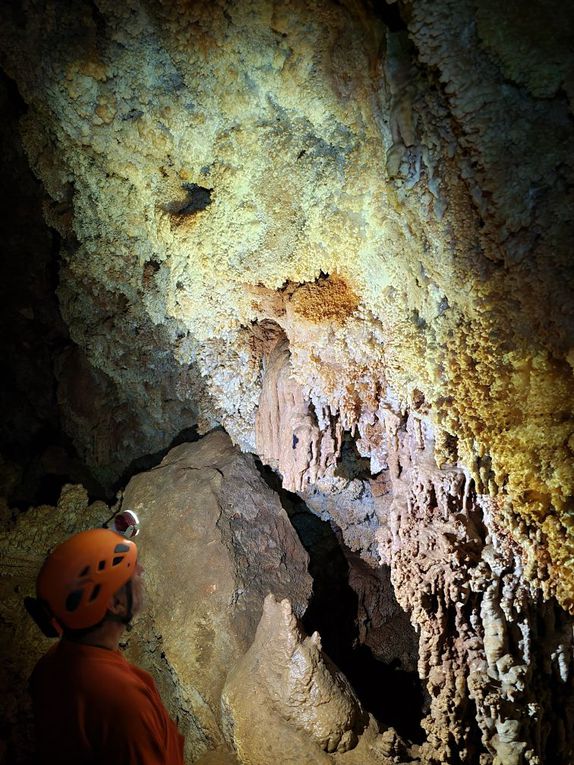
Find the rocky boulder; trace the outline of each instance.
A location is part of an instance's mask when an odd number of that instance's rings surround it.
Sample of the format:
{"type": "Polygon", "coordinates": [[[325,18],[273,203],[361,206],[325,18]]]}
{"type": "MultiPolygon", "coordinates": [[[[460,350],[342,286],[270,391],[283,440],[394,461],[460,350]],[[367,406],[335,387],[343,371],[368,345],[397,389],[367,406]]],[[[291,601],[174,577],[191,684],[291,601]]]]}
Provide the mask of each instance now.
{"type": "Polygon", "coordinates": [[[122,507],[137,511],[142,523],[140,551],[145,571],[149,604],[146,610],[144,629],[137,629],[128,649],[139,664],[148,666],[161,680],[161,690],[186,737],[190,762],[206,750],[223,745],[219,700],[227,675],[253,641],[266,595],[271,592],[282,598],[289,597],[298,616],[304,613],[313,583],[307,572],[308,558],[277,497],[260,476],[253,457],[240,453],[223,431],[214,431],[197,442],[174,447],[157,467],[134,477],[127,486],[122,507]]]}

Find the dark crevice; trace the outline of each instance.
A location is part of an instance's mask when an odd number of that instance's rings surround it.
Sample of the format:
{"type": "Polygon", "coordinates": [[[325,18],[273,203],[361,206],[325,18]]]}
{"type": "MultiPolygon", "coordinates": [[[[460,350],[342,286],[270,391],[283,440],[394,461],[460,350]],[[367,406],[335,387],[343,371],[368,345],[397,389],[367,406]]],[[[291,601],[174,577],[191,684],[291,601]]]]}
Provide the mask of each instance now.
{"type": "Polygon", "coordinates": [[[60,428],[56,426],[42,429],[34,435],[33,453],[29,447],[22,449],[3,449],[3,453],[9,454],[9,458],[12,462],[15,475],[14,481],[6,490],[8,505],[13,509],[23,511],[31,506],[46,505],[56,505],[64,485],[69,483],[82,484],[86,489],[91,500],[100,499],[107,499],[105,490],[79,456],[71,440],[60,428]]]}
{"type": "Polygon", "coordinates": [[[323,650],[348,678],[365,709],[375,717],[383,729],[392,725],[405,740],[417,743],[424,741],[424,732],[421,726],[424,696],[418,673],[401,670],[398,660],[388,663],[378,660],[368,646],[360,643],[358,624],[358,596],[349,584],[349,563],[334,527],[311,512],[299,496],[283,489],[278,475],[255,458],[256,463],[264,480],[277,494],[301,542],[309,556],[309,572],[313,579],[313,592],[306,612],[301,621],[305,631],[309,634],[320,632],[323,650]]]}
{"type": "Polygon", "coordinates": [[[17,120],[28,112],[29,108],[27,103],[25,102],[15,81],[12,79],[0,68],[0,93],[1,91],[0,103],[4,114],[7,109],[10,115],[9,120],[17,120]]]}
{"type": "Polygon", "coordinates": [[[0,189],[0,203],[3,213],[0,223],[1,256],[4,268],[0,294],[0,320],[3,330],[0,342],[0,407],[2,415],[0,423],[0,491],[7,499],[8,505],[16,511],[26,510],[30,505],[55,504],[65,483],[82,483],[93,496],[102,496],[103,490],[79,456],[71,440],[63,431],[55,367],[62,352],[73,345],[66,325],[62,318],[56,293],[59,283],[60,254],[63,243],[58,233],[46,225],[42,211],[45,192],[42,185],[31,172],[19,134],[19,120],[28,109],[15,83],[0,71],[0,103],[4,117],[0,129],[0,142],[3,147],[0,166],[3,183],[0,189]]]}
{"type": "Polygon", "coordinates": [[[362,457],[359,453],[356,444],[356,440],[349,431],[344,431],[342,440],[340,456],[338,462],[335,475],[350,480],[360,479],[367,480],[373,477],[370,470],[370,459],[362,457]]]}
{"type": "Polygon", "coordinates": [[[392,32],[406,31],[407,25],[401,13],[401,8],[399,2],[385,2],[385,0],[377,0],[374,2],[369,2],[369,6],[374,16],[380,19],[387,27],[392,32]]]}
{"type": "Polygon", "coordinates": [[[211,197],[213,189],[206,188],[194,183],[184,183],[181,188],[186,192],[186,198],[181,201],[174,201],[166,205],[165,210],[176,218],[187,217],[205,209],[210,205],[212,201],[211,197]]]}
{"type": "Polygon", "coordinates": [[[91,0],[89,4],[91,15],[95,26],[96,32],[96,36],[99,40],[105,38],[106,34],[106,29],[107,23],[105,17],[98,7],[96,2],[91,0]]]}

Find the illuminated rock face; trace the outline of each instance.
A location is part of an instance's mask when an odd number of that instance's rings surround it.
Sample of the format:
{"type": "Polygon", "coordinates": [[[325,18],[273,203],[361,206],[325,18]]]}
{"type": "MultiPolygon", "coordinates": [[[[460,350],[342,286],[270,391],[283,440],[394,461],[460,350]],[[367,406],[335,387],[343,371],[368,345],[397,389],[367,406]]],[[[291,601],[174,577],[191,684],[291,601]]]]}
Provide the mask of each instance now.
{"type": "Polygon", "coordinates": [[[570,732],[572,727],[570,664],[573,646],[573,620],[553,601],[544,603],[524,580],[519,547],[493,522],[496,507],[489,497],[477,495],[468,474],[455,466],[437,470],[433,452],[432,434],[419,415],[388,412],[385,420],[388,467],[378,478],[373,505],[380,524],[376,534],[380,559],[390,566],[391,578],[399,604],[408,612],[419,636],[418,673],[426,684],[430,699],[428,714],[421,723],[428,736],[421,748],[421,761],[438,764],[457,760],[473,762],[482,747],[496,763],[518,763],[553,758],[568,763],[574,743],[570,732]],[[555,731],[542,741],[539,735],[540,727],[555,731]]]}
{"type": "Polygon", "coordinates": [[[142,560],[151,562],[146,577],[148,630],[137,630],[143,639],[131,641],[130,649],[140,664],[150,664],[159,677],[168,673],[175,679],[178,692],[173,702],[174,712],[184,720],[188,754],[196,756],[202,751],[224,743],[220,718],[220,698],[226,675],[252,644],[265,597],[270,591],[291,599],[295,613],[302,617],[311,593],[312,580],[307,572],[308,558],[276,494],[264,484],[250,456],[241,454],[223,431],[215,431],[196,443],[176,446],[156,468],[133,478],[126,489],[122,506],[136,511],[142,522],[141,548],[142,560]],[[149,654],[150,634],[156,636],[161,649],[149,654]]]}
{"type": "MultiPolygon", "coordinates": [[[[425,764],[537,761],[571,763],[573,722],[571,689],[572,621],[557,605],[533,596],[521,577],[518,551],[511,541],[494,533],[488,500],[477,496],[459,470],[439,471],[434,464],[428,440],[415,422],[398,418],[388,424],[397,451],[389,450],[389,467],[372,487],[373,504],[380,523],[376,534],[379,558],[388,565],[399,604],[408,612],[419,637],[418,671],[428,690],[428,704],[422,723],[425,735],[419,746],[402,738],[387,724],[381,732],[373,716],[368,714],[345,676],[323,652],[321,634],[305,635],[298,619],[306,610],[311,588],[306,555],[277,497],[263,481],[250,456],[241,454],[221,430],[172,450],[158,466],[133,478],[122,497],[122,507],[138,511],[143,527],[138,543],[145,570],[147,605],[127,639],[128,657],[153,673],[165,703],[185,734],[188,762],[201,762],[207,750],[229,757],[234,750],[241,765],[317,763],[359,765],[387,765],[399,761],[425,764]]],[[[89,505],[83,488],[67,486],[57,508],[36,508],[0,528],[3,662],[7,670],[0,711],[4,727],[9,726],[8,753],[17,762],[27,762],[31,723],[25,683],[35,662],[51,642],[41,638],[20,604],[22,596],[33,591],[34,577],[46,551],[75,531],[99,525],[110,516],[110,509],[101,501],[89,505]]],[[[384,680],[377,688],[382,707],[395,708],[398,700],[384,680]]],[[[377,633],[377,624],[364,623],[358,639],[367,646],[377,633]]],[[[357,540],[352,525],[342,530],[352,543],[357,540]]],[[[375,594],[363,598],[367,605],[377,602],[375,594]]],[[[337,495],[329,506],[335,516],[337,495]]],[[[415,694],[406,702],[416,709],[415,694]]],[[[409,657],[397,656],[404,667],[409,657]]]]}
{"type": "Polygon", "coordinates": [[[321,655],[321,645],[318,633],[308,638],[301,634],[288,599],[278,604],[272,594],[264,602],[262,617],[252,647],[229,675],[223,694],[223,705],[229,717],[230,736],[241,760],[260,765],[270,762],[297,763],[331,763],[328,753],[345,752],[357,746],[358,736],[367,726],[368,719],[346,678],[321,655]],[[309,705],[311,697],[315,703],[309,705]]]}
{"type": "MultiPolygon", "coordinates": [[[[165,447],[176,433],[197,423],[201,432],[221,423],[242,450],[256,452],[321,515],[335,520],[349,546],[373,564],[387,562],[399,601],[421,631],[419,671],[432,695],[422,756],[432,763],[454,758],[450,731],[470,762],[472,746],[461,721],[476,713],[485,756],[509,763],[540,747],[533,730],[550,708],[534,677],[550,662],[561,695],[571,684],[572,625],[551,598],[574,610],[573,431],[573,316],[571,248],[573,79],[569,11],[550,0],[530,4],[436,0],[404,0],[378,18],[360,1],[116,2],[32,3],[23,14],[6,7],[0,33],[3,64],[29,106],[20,130],[33,168],[47,189],[46,220],[63,236],[60,307],[79,352],[62,362],[62,401],[71,431],[87,461],[108,481],[135,457],[165,447]],[[73,386],[79,368],[90,385],[73,386]],[[529,641],[542,643],[534,657],[529,641]]],[[[556,749],[567,753],[567,736],[556,749]]]]}
{"type": "MultiPolygon", "coordinates": [[[[126,431],[137,429],[148,452],[166,445],[181,426],[223,424],[242,449],[256,450],[255,423],[262,381],[258,326],[271,320],[283,328],[289,342],[293,372],[324,431],[322,411],[346,430],[369,424],[389,395],[408,408],[420,394],[440,434],[447,434],[482,491],[511,500],[504,517],[532,550],[533,574],[568,607],[572,602],[572,466],[570,402],[574,391],[570,352],[572,337],[570,243],[565,224],[571,213],[571,114],[564,93],[573,94],[567,54],[563,16],[540,2],[551,29],[539,34],[534,15],[488,7],[475,16],[472,2],[406,2],[401,5],[407,31],[390,30],[358,2],[261,2],[49,4],[36,19],[34,2],[23,16],[6,8],[1,41],[6,69],[30,106],[21,128],[31,163],[47,189],[46,217],[65,239],[59,298],[73,339],[116,391],[115,410],[124,427],[112,443],[124,462],[138,450],[126,431]]],[[[99,444],[77,434],[88,461],[109,475],[109,461],[99,444]]],[[[375,446],[361,433],[366,454],[375,446]]]]}

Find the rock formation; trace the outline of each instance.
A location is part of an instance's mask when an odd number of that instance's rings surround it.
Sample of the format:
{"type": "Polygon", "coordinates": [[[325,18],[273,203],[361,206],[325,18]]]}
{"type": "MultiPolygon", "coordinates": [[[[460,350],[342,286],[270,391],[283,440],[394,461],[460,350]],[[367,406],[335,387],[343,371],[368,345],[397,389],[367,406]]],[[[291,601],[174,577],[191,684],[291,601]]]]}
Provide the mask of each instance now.
{"type": "MultiPolygon", "coordinates": [[[[380,658],[417,666],[428,693],[423,716],[424,740],[408,750],[389,732],[381,757],[414,757],[427,764],[572,763],[574,570],[573,285],[571,234],[573,211],[572,109],[574,96],[573,11],[554,0],[496,3],[491,0],[311,0],[173,0],[19,0],[0,8],[0,64],[7,77],[2,93],[18,93],[20,142],[44,191],[44,217],[59,245],[57,294],[64,323],[33,364],[11,363],[15,380],[42,376],[53,358],[54,381],[13,396],[33,412],[14,423],[60,423],[82,459],[108,493],[133,460],[167,449],[178,432],[223,427],[240,451],[256,453],[320,517],[336,526],[349,560],[360,559],[349,575],[360,605],[360,641],[380,658]],[[417,657],[409,639],[389,650],[381,644],[381,612],[386,606],[381,565],[419,639],[417,657]]],[[[246,712],[229,681],[229,712],[239,727],[223,737],[219,700],[229,669],[215,640],[217,680],[204,676],[200,631],[227,630],[238,667],[254,661],[275,605],[256,633],[262,601],[269,590],[303,616],[310,588],[297,540],[252,464],[217,432],[195,446],[179,446],[149,475],[132,480],[123,501],[142,509],[151,530],[142,542],[152,558],[179,533],[192,540],[178,486],[202,496],[198,558],[177,585],[191,594],[176,605],[186,633],[171,632],[154,573],[147,641],[130,650],[157,668],[174,705],[188,713],[188,738],[195,753],[234,742],[245,765],[259,758],[242,727],[246,712]],[[262,561],[255,567],[240,530],[249,525],[262,561]],[[222,456],[202,462],[202,451],[217,442],[222,456]],[[181,513],[163,518],[163,496],[181,513]],[[207,557],[212,534],[221,556],[207,557]],[[210,565],[221,579],[211,592],[210,565]],[[266,527],[278,548],[265,547],[266,527]],[[281,565],[281,551],[293,562],[293,569],[281,565]]],[[[354,756],[353,752],[326,753],[324,736],[299,720],[289,732],[318,762],[354,756]]],[[[21,530],[36,527],[48,510],[33,510],[14,521],[7,509],[10,557],[34,547],[21,530]]],[[[323,666],[318,644],[298,633],[287,615],[282,635],[323,666]]],[[[32,333],[29,300],[13,327],[18,337],[32,333]]],[[[42,253],[51,237],[34,231],[42,253]]],[[[341,717],[333,716],[333,730],[343,735],[341,717]]]]}
{"type": "Polygon", "coordinates": [[[304,639],[299,631],[288,600],[276,603],[272,594],[265,601],[262,617],[252,646],[228,677],[223,696],[223,703],[229,717],[229,733],[241,760],[260,765],[270,762],[299,763],[332,762],[324,753],[344,752],[357,746],[357,733],[366,728],[366,716],[345,677],[329,666],[321,654],[321,645],[318,633],[304,639]]]}
{"type": "MultiPolygon", "coordinates": [[[[175,447],[157,467],[132,479],[122,499],[122,506],[137,510],[143,523],[139,546],[145,573],[148,606],[128,640],[128,655],[153,673],[168,707],[185,734],[187,758],[194,763],[206,750],[226,749],[220,714],[220,695],[229,670],[249,648],[261,616],[264,598],[271,591],[291,598],[294,610],[302,616],[310,596],[311,580],[307,572],[308,559],[275,493],[267,487],[248,455],[242,455],[223,432],[217,430],[197,443],[175,447]]],[[[2,547],[2,645],[9,662],[1,709],[3,724],[12,728],[7,750],[13,761],[23,761],[33,738],[29,731],[30,713],[26,690],[27,679],[36,661],[51,642],[41,637],[22,607],[23,596],[33,593],[34,578],[47,551],[75,531],[100,525],[110,517],[110,509],[101,501],[88,506],[87,493],[80,487],[67,487],[57,508],[43,507],[28,511],[1,531],[0,543],[2,547]]]]}
{"type": "Polygon", "coordinates": [[[572,661],[574,646],[574,621],[553,601],[543,602],[542,594],[525,581],[520,548],[496,522],[496,509],[490,497],[477,495],[468,474],[454,466],[438,470],[433,456],[433,443],[422,419],[411,414],[406,418],[391,414],[385,419],[389,454],[388,484],[391,488],[377,497],[375,505],[380,524],[377,535],[381,560],[390,565],[391,577],[399,602],[410,615],[419,632],[419,676],[425,679],[430,699],[428,714],[422,723],[428,735],[421,752],[422,761],[435,764],[470,759],[480,743],[493,762],[514,765],[524,762],[570,762],[574,755],[572,689],[572,661]]]}
{"type": "MultiPolygon", "coordinates": [[[[256,469],[251,456],[240,454],[223,431],[216,431],[194,444],[184,444],[172,450],[157,467],[132,479],[125,492],[122,507],[136,511],[142,522],[141,551],[145,567],[149,604],[147,611],[154,637],[152,654],[158,676],[164,668],[157,654],[165,655],[178,689],[178,714],[191,721],[186,729],[187,747],[194,754],[223,743],[220,718],[220,697],[227,673],[247,650],[255,635],[264,599],[270,591],[292,599],[294,609],[300,615],[304,614],[311,591],[311,580],[307,572],[308,559],[276,495],[268,488],[256,469]]],[[[139,663],[148,663],[149,645],[144,642],[137,650],[139,663]]]]}
{"type": "Polygon", "coordinates": [[[227,723],[227,734],[238,754],[240,761],[256,765],[279,762],[285,765],[344,763],[351,765],[388,765],[397,761],[416,762],[409,755],[404,744],[391,728],[381,735],[375,720],[365,713],[347,680],[322,651],[319,633],[306,638],[299,627],[288,600],[278,603],[271,594],[265,600],[261,620],[252,646],[229,675],[223,692],[222,703],[227,723]]]}

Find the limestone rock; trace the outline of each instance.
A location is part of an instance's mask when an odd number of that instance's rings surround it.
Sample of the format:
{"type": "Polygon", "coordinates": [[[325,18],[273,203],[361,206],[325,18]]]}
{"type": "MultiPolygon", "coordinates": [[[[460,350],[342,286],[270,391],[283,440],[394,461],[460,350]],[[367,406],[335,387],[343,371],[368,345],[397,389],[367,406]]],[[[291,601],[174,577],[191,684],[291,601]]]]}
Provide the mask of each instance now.
{"type": "Polygon", "coordinates": [[[275,493],[262,480],[251,456],[241,454],[223,431],[214,431],[196,443],[175,446],[158,466],[133,478],[126,488],[122,508],[135,510],[142,522],[142,532],[138,538],[148,593],[148,622],[145,629],[130,638],[130,651],[140,664],[155,666],[155,674],[173,677],[177,700],[173,712],[179,715],[184,726],[189,757],[197,757],[204,750],[224,744],[220,719],[220,696],[227,674],[252,643],[266,596],[271,590],[291,599],[299,616],[304,612],[311,590],[311,580],[307,572],[308,559],[275,493]]]}
{"type": "Polygon", "coordinates": [[[287,490],[299,492],[335,470],[341,447],[342,427],[336,420],[331,428],[324,423],[325,418],[318,418],[311,404],[304,395],[300,385],[292,377],[293,372],[290,360],[289,343],[283,336],[266,356],[264,380],[255,420],[256,442],[257,452],[262,461],[278,470],[282,477],[282,485],[287,490]]]}
{"type": "Polygon", "coordinates": [[[288,599],[278,603],[271,593],[265,600],[262,617],[252,646],[230,674],[223,692],[222,702],[227,724],[227,735],[232,740],[243,765],[267,765],[272,762],[288,765],[342,762],[384,765],[392,761],[385,758],[382,737],[377,737],[372,720],[366,715],[348,682],[322,652],[319,633],[306,638],[299,628],[288,599]],[[364,732],[366,737],[356,758],[352,753],[364,732]]]}
{"type": "MultiPolygon", "coordinates": [[[[574,613],[573,422],[574,379],[571,226],[573,208],[571,4],[448,0],[401,0],[388,6],[351,0],[200,0],[196,2],[29,0],[0,7],[0,61],[28,107],[19,124],[29,163],[46,188],[45,218],[62,236],[58,297],[71,338],[80,348],[60,359],[60,397],[69,430],[83,455],[110,482],[138,452],[164,449],[178,430],[197,424],[202,433],[222,423],[242,450],[254,450],[283,474],[286,484],[312,497],[315,511],[337,522],[350,548],[371,561],[376,550],[390,571],[396,594],[420,633],[419,669],[430,693],[421,757],[429,763],[471,759],[482,746],[482,761],[543,758],[545,741],[564,762],[572,759],[572,623],[560,606],[574,613]],[[341,475],[345,440],[369,463],[371,477],[341,475]],[[550,709],[561,710],[553,730],[550,709]],[[90,385],[78,390],[78,372],[90,385]]],[[[197,749],[221,741],[215,699],[194,695],[197,749]]],[[[239,598],[238,576],[222,566],[220,587],[209,599],[237,589],[236,634],[254,634],[257,618],[239,598]]],[[[197,489],[205,502],[206,528],[227,534],[206,516],[217,471],[197,489]]],[[[188,658],[178,637],[171,637],[176,664],[174,690],[188,658]]],[[[148,648],[161,655],[164,633],[150,624],[148,648]]],[[[173,603],[177,614],[192,613],[192,604],[173,603]]],[[[194,571],[209,591],[208,570],[194,571]]],[[[236,568],[249,572],[249,555],[236,568]]]]}
{"type": "Polygon", "coordinates": [[[473,763],[482,749],[481,762],[517,764],[524,761],[542,762],[550,746],[554,762],[569,763],[574,751],[573,728],[572,665],[566,669],[574,647],[574,621],[553,601],[544,601],[541,591],[530,587],[523,574],[524,553],[496,523],[491,500],[478,494],[468,474],[455,465],[436,468],[432,430],[412,414],[403,418],[396,413],[386,418],[387,448],[390,467],[384,483],[390,489],[377,495],[376,510],[380,525],[377,534],[381,559],[389,565],[395,593],[419,634],[418,674],[426,682],[429,699],[427,714],[422,723],[427,735],[420,749],[421,762],[437,765],[457,760],[473,763]]]}

